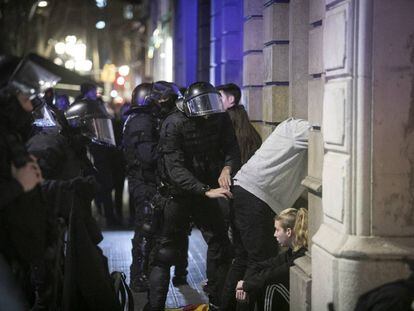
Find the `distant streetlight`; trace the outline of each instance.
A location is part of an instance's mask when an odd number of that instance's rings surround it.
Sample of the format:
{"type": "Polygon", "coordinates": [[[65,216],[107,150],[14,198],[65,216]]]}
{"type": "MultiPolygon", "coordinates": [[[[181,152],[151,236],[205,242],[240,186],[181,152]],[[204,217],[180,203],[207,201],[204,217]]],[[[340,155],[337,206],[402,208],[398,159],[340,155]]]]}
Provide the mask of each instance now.
{"type": "Polygon", "coordinates": [[[60,66],[63,65],[63,60],[60,58],[55,58],[54,61],[54,63],[60,66]]]}
{"type": "Polygon", "coordinates": [[[121,86],[125,84],[125,78],[123,76],[119,76],[116,80],[116,83],[121,86]]]}
{"type": "Polygon", "coordinates": [[[75,68],[75,64],[74,60],[67,60],[65,63],[65,68],[69,69],[71,70],[75,68]]]}
{"type": "Polygon", "coordinates": [[[59,43],[56,43],[54,49],[55,47],[55,52],[60,55],[65,53],[65,49],[66,49],[65,43],[61,42],[57,42],[59,43]]]}
{"type": "Polygon", "coordinates": [[[107,5],[107,1],[105,0],[96,0],[95,3],[96,1],[96,6],[99,8],[103,8],[107,5]]]}
{"type": "Polygon", "coordinates": [[[74,35],[68,35],[67,37],[66,35],[65,41],[69,44],[75,44],[77,40],[77,37],[74,35]]]}
{"type": "Polygon", "coordinates": [[[120,66],[118,70],[119,74],[122,76],[126,76],[128,75],[130,70],[129,66],[125,65],[121,66],[120,66]]]}
{"type": "Polygon", "coordinates": [[[42,8],[47,6],[48,4],[48,2],[46,1],[39,1],[38,3],[38,7],[41,7],[42,8]]]}
{"type": "Polygon", "coordinates": [[[97,29],[103,29],[107,26],[106,25],[105,21],[98,21],[95,26],[97,29]]]}

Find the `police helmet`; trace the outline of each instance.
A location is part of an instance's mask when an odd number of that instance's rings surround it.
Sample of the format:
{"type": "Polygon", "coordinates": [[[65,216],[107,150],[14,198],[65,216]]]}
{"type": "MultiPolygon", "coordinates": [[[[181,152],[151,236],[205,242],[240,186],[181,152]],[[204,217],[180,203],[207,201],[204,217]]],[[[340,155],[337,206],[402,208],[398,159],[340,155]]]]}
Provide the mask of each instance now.
{"type": "Polygon", "coordinates": [[[95,143],[116,146],[115,142],[113,128],[111,118],[106,109],[103,103],[97,100],[91,100],[83,99],[70,106],[65,112],[65,116],[70,126],[75,128],[79,128],[82,135],[90,139],[95,143]]]}
{"type": "Polygon", "coordinates": [[[182,102],[178,101],[177,106],[180,109],[189,117],[205,116],[207,115],[224,112],[223,104],[219,93],[214,86],[207,82],[197,82],[190,85],[186,91],[182,102]]]}

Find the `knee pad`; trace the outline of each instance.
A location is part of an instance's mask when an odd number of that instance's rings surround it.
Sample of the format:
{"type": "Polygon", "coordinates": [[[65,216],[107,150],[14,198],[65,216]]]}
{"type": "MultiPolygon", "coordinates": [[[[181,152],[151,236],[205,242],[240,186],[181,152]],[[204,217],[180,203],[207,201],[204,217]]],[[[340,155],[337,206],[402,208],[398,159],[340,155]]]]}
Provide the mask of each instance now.
{"type": "Polygon", "coordinates": [[[156,254],[156,258],[155,258],[158,262],[162,264],[172,266],[170,265],[175,265],[179,260],[180,256],[180,252],[174,248],[172,247],[163,247],[158,250],[156,254]]]}

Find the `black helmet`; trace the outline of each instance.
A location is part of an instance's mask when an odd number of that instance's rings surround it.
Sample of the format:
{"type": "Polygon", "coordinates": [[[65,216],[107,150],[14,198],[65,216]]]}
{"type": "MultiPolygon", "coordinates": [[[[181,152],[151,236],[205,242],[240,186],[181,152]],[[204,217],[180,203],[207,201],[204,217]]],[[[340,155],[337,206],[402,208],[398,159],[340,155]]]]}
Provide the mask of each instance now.
{"type": "Polygon", "coordinates": [[[96,100],[80,100],[69,107],[65,112],[65,116],[71,127],[80,128],[81,134],[89,138],[95,143],[104,144],[115,146],[115,142],[111,118],[103,104],[96,100]]]}
{"type": "Polygon", "coordinates": [[[224,112],[223,106],[219,92],[216,90],[214,86],[207,82],[197,82],[190,85],[186,91],[182,103],[178,100],[177,107],[189,117],[203,116],[211,114],[224,112]]]}
{"type": "Polygon", "coordinates": [[[182,95],[177,85],[173,83],[168,82],[164,81],[159,81],[154,83],[150,97],[151,101],[155,105],[159,115],[162,117],[166,116],[175,106],[175,103],[178,98],[182,98],[182,95]]]}
{"type": "Polygon", "coordinates": [[[131,105],[130,109],[132,109],[146,106],[150,105],[149,96],[151,93],[152,88],[153,84],[151,83],[142,83],[135,87],[135,88],[132,93],[131,105]]]}

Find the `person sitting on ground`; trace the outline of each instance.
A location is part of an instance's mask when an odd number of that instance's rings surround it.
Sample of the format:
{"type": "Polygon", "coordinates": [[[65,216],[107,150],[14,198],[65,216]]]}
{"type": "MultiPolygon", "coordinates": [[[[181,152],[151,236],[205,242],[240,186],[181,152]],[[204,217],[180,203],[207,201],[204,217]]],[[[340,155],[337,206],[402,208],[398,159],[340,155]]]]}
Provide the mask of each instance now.
{"type": "Polygon", "coordinates": [[[232,227],[234,251],[235,257],[226,278],[225,286],[222,292],[222,298],[221,311],[232,311],[243,307],[243,310],[254,310],[254,300],[250,299],[248,307],[236,305],[235,292],[237,281],[244,279],[249,275],[254,264],[276,256],[279,250],[276,241],[271,237],[274,230],[273,220],[276,214],[280,214],[285,208],[292,207],[305,189],[300,185],[307,173],[307,155],[309,124],[306,120],[290,118],[278,125],[247,163],[243,165],[234,178],[234,184],[231,189],[233,199],[230,218],[232,227]]]}
{"type": "Polygon", "coordinates": [[[252,268],[254,272],[243,280],[238,281],[236,289],[236,298],[240,301],[245,301],[251,294],[256,295],[263,292],[266,288],[265,305],[272,305],[271,310],[289,310],[289,270],[297,258],[304,256],[308,246],[308,213],[306,209],[302,208],[298,210],[293,208],[289,208],[282,211],[279,215],[275,217],[275,224],[274,222],[275,231],[274,235],[278,242],[283,247],[288,247],[287,251],[281,253],[277,256],[262,262],[256,263],[252,268]],[[274,296],[275,292],[278,295],[274,296]]]}

